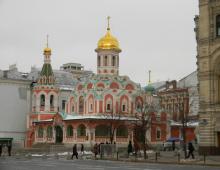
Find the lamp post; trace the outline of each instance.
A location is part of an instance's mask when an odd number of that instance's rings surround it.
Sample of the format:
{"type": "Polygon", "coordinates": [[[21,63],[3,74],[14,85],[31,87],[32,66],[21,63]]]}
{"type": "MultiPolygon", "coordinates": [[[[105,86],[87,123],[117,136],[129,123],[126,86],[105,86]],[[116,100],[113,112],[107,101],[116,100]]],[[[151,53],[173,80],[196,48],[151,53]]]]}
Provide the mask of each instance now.
{"type": "MultiPolygon", "coordinates": [[[[184,94],[182,101],[182,103],[180,107],[180,111],[182,120],[182,129],[183,145],[184,155],[185,159],[187,157],[186,142],[186,132],[187,124],[188,120],[186,111],[188,110],[186,109],[187,103],[187,98],[184,94]]],[[[180,102],[179,103],[180,105],[180,102]]]]}

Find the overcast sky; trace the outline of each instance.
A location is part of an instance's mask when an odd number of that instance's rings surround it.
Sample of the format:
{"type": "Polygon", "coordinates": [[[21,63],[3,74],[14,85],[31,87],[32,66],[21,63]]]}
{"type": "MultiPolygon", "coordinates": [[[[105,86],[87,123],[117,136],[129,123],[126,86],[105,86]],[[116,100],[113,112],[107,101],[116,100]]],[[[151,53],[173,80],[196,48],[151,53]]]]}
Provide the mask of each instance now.
{"type": "Polygon", "coordinates": [[[119,40],[122,51],[120,55],[120,75],[127,75],[134,81],[144,85],[148,78],[148,70],[152,70],[152,82],[166,80],[179,79],[196,70],[196,46],[194,30],[194,16],[198,14],[198,0],[77,0],[0,0],[0,70],[8,69],[8,65],[17,64],[19,71],[30,72],[31,66],[42,67],[43,61],[43,50],[46,45],[46,35],[49,34],[49,45],[52,49],[52,67],[57,70],[62,64],[70,62],[75,62],[83,64],[86,70],[93,70],[96,74],[96,54],[94,50],[97,46],[98,40],[105,34],[107,23],[106,16],[111,16],[110,26],[113,35],[119,40]]]}

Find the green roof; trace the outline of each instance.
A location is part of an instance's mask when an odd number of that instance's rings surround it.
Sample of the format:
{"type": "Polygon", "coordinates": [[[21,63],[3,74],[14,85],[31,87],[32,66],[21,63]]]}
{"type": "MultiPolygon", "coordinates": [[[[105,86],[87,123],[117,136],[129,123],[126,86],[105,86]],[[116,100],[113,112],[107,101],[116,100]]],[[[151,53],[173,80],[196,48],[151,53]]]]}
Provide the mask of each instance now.
{"type": "Polygon", "coordinates": [[[45,63],[44,64],[40,74],[42,76],[47,76],[45,77],[53,76],[53,73],[51,64],[45,63]]]}
{"type": "Polygon", "coordinates": [[[145,90],[145,92],[152,93],[156,92],[155,91],[155,88],[150,84],[149,84],[144,88],[145,90]]]}

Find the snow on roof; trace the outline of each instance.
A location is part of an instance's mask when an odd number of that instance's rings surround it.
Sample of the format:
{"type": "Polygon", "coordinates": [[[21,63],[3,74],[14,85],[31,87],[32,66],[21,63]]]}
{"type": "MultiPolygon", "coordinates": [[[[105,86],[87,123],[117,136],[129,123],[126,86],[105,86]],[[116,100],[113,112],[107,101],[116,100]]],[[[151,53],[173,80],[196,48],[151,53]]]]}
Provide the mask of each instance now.
{"type": "Polygon", "coordinates": [[[94,115],[69,115],[69,114],[63,119],[66,120],[77,120],[88,119],[92,119],[107,120],[126,120],[133,121],[137,119],[135,117],[119,116],[113,116],[107,115],[103,113],[104,114],[94,115]]]}
{"type": "Polygon", "coordinates": [[[48,119],[44,120],[37,120],[33,121],[34,123],[47,122],[52,122],[54,120],[52,119],[48,119]]]}

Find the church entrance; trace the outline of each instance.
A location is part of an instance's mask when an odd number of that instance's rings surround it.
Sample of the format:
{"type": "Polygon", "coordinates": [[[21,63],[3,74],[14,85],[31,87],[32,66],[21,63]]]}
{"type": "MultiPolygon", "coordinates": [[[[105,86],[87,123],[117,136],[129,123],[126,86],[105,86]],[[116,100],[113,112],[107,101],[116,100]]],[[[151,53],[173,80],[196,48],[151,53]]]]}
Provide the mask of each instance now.
{"type": "Polygon", "coordinates": [[[56,126],[55,128],[56,134],[56,143],[62,143],[63,139],[63,131],[61,127],[60,126],[56,126]]]}

